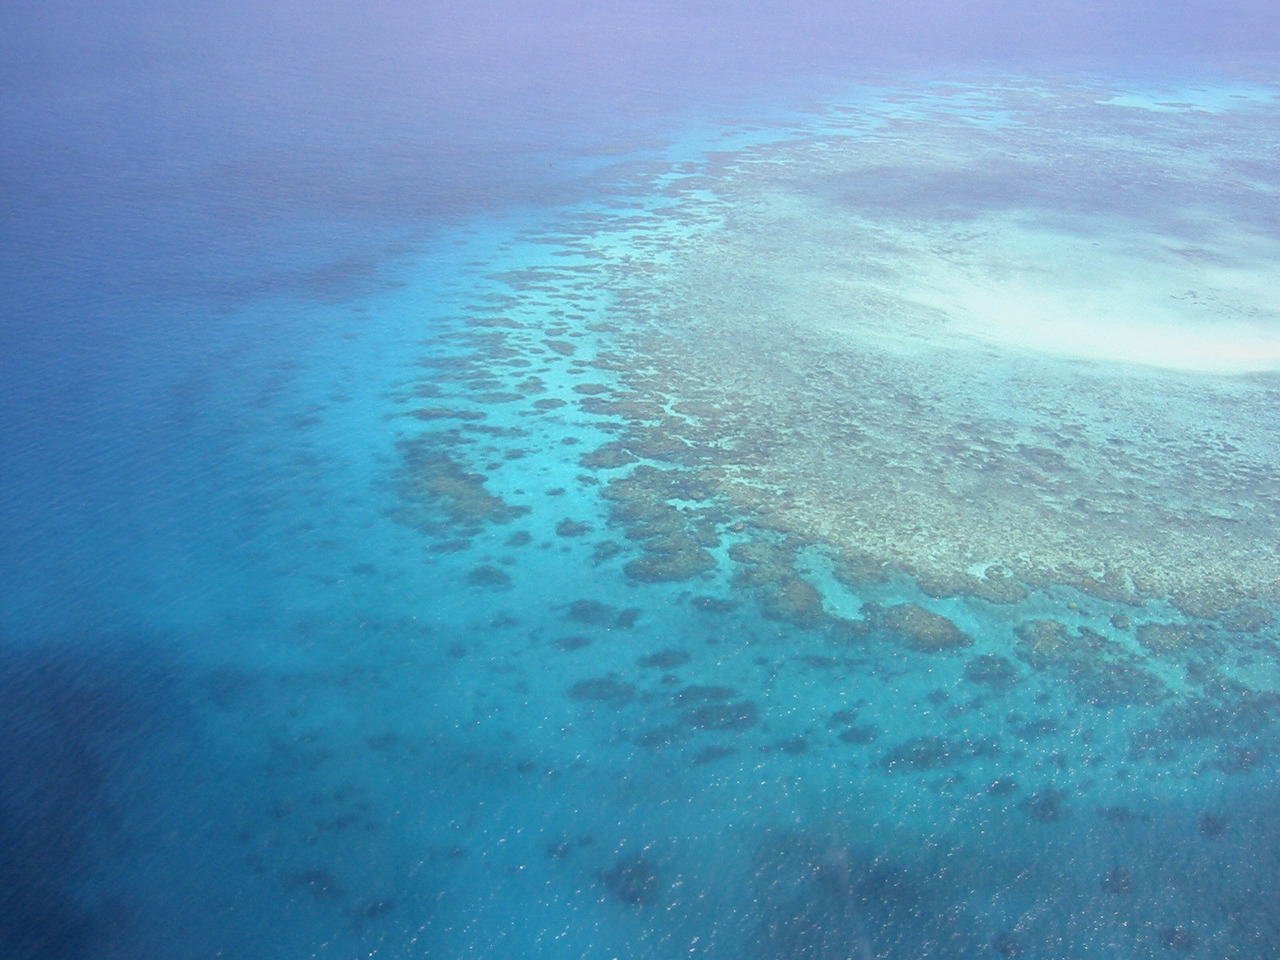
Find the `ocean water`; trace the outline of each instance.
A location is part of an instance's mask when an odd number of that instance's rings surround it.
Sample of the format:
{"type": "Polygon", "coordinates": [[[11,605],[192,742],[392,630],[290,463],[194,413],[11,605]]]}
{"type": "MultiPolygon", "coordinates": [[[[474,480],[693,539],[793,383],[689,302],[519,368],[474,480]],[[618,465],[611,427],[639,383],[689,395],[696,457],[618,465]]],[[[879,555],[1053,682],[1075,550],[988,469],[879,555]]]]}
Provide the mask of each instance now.
{"type": "MultiPolygon", "coordinates": [[[[1149,39],[1161,58],[1133,54],[1138,14],[1098,34],[1085,10],[1015,28],[920,8],[903,55],[876,60],[837,42],[851,23],[815,4],[797,24],[696,12],[431,8],[370,23],[209,7],[153,21],[142,7],[13,14],[4,79],[3,353],[0,383],[0,956],[17,960],[376,958],[823,960],[1270,958],[1280,955],[1280,554],[1280,89],[1262,54],[1275,29],[1204,20],[1149,39]],[[1198,37],[1216,56],[1168,57],[1198,37]],[[991,56],[1017,34],[1021,60],[991,56]]],[[[869,24],[871,46],[899,36],[889,21],[869,24]]]]}

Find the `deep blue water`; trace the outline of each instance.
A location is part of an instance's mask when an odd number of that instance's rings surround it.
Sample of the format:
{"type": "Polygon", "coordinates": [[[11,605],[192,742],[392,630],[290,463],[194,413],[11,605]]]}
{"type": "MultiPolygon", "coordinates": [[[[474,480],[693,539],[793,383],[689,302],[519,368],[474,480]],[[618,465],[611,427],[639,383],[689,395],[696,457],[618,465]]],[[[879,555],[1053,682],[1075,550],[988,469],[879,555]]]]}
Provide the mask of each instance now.
{"type": "Polygon", "coordinates": [[[1277,956],[1277,724],[1280,720],[1277,532],[1280,144],[1275,25],[1263,5],[1080,4],[1031,13],[1016,5],[561,4],[381,4],[355,13],[306,3],[10,5],[0,17],[0,955],[18,960],[321,957],[1104,958],[1277,956]]]}

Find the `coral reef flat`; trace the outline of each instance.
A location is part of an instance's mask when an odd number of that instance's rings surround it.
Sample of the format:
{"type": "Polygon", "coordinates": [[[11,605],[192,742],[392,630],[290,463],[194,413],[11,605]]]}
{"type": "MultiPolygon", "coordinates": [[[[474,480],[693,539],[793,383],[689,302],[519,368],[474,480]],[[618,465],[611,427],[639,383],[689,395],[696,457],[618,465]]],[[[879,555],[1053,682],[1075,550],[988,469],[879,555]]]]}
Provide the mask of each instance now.
{"type": "Polygon", "coordinates": [[[648,222],[640,251],[631,246],[612,270],[631,339],[619,359],[629,389],[672,410],[662,422],[632,421],[633,446],[656,436],[682,445],[676,462],[719,467],[724,494],[742,504],[766,503],[766,523],[843,551],[869,555],[950,592],[998,594],[1009,578],[1035,588],[1064,584],[1104,597],[1179,597],[1192,605],[1226,607],[1248,597],[1275,599],[1273,461],[1278,353],[1257,343],[1276,334],[1275,263],[1265,208],[1248,215],[1250,188],[1233,182],[1229,170],[1259,156],[1244,117],[1207,108],[1171,115],[1116,104],[1114,91],[1088,84],[1053,87],[999,80],[983,88],[915,89],[907,111],[867,104],[820,113],[804,136],[716,154],[704,169],[666,179],[680,215],[648,222]],[[710,405],[699,417],[678,414],[691,401],[710,405]],[[1206,377],[1222,367],[1255,376],[1206,377]]]}

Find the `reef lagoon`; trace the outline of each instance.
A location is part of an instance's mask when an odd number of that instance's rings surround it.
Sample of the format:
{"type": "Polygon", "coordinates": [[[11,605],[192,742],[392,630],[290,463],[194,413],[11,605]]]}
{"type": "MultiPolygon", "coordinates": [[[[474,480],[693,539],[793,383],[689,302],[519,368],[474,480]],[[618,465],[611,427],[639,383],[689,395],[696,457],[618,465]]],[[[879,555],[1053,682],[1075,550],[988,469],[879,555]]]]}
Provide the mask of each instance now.
{"type": "Polygon", "coordinates": [[[883,70],[576,129],[534,159],[557,170],[540,193],[471,204],[367,240],[368,257],[319,269],[305,253],[367,223],[292,228],[293,272],[180,292],[152,277],[121,293],[90,258],[84,288],[55,302],[29,257],[10,296],[5,381],[0,758],[0,954],[19,960],[388,958],[814,960],[1273,958],[1280,955],[1280,166],[1280,87],[1261,69],[1217,71],[883,70]],[[51,333],[32,303],[55,303],[76,320],[51,333]]]}

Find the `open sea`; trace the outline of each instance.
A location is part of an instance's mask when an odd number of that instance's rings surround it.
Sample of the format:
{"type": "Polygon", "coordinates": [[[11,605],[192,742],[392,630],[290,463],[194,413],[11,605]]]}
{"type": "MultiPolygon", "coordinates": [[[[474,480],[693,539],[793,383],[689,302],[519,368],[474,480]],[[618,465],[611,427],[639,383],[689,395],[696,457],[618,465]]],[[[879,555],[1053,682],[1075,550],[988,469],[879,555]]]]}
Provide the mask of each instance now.
{"type": "Polygon", "coordinates": [[[1280,953],[1280,30],[1264,4],[1090,2],[1031,10],[1003,0],[871,4],[381,0],[359,8],[300,1],[14,3],[0,10],[0,960],[1274,960],[1280,953]]]}

